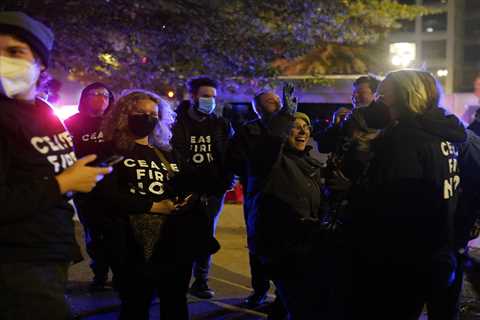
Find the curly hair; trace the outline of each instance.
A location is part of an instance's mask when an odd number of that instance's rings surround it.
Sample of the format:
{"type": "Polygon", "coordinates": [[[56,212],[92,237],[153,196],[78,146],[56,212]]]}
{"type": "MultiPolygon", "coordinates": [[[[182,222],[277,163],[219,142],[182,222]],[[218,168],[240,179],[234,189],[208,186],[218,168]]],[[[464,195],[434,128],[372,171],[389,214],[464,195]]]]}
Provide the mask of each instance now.
{"type": "Polygon", "coordinates": [[[136,103],[141,100],[150,100],[157,104],[159,120],[153,132],[149,137],[150,143],[162,150],[169,151],[172,149],[170,143],[172,136],[172,126],[175,121],[176,115],[169,103],[153,92],[139,89],[124,91],[119,99],[107,113],[104,118],[102,124],[102,129],[106,141],[112,141],[115,147],[121,151],[125,151],[132,150],[138,137],[134,136],[130,131],[128,127],[128,117],[136,107],[136,103]]]}

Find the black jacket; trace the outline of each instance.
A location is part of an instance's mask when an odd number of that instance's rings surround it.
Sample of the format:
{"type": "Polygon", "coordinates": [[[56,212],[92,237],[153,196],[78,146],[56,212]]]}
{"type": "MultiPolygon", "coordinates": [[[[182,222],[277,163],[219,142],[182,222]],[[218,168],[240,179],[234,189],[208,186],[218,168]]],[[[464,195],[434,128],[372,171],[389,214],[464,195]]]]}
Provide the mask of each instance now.
{"type": "Polygon", "coordinates": [[[60,261],[71,261],[78,248],[74,239],[73,217],[74,211],[67,198],[61,195],[55,176],[74,163],[75,159],[71,137],[46,102],[38,99],[34,105],[23,103],[0,96],[0,249],[1,263],[33,261],[37,262],[60,261]]]}
{"type": "Polygon", "coordinates": [[[435,252],[451,245],[453,240],[452,221],[456,208],[460,181],[458,159],[458,150],[454,144],[464,142],[466,137],[464,128],[455,116],[446,116],[444,109],[432,108],[423,115],[401,119],[397,125],[386,130],[381,138],[376,141],[375,156],[369,174],[370,189],[355,212],[355,228],[358,233],[356,245],[370,254],[383,253],[406,262],[410,256],[428,260],[435,252]]]}
{"type": "Polygon", "coordinates": [[[456,243],[459,248],[463,248],[467,245],[468,241],[478,236],[480,232],[480,225],[477,224],[480,217],[480,137],[470,130],[466,130],[467,134],[467,140],[460,145],[459,161],[461,181],[461,190],[458,210],[456,218],[456,243]]]}
{"type": "Polygon", "coordinates": [[[286,140],[293,121],[291,116],[280,112],[265,125],[258,122],[247,124],[233,141],[228,157],[237,163],[237,172],[245,177],[248,211],[249,247],[251,251],[264,258],[266,262],[289,269],[290,265],[311,255],[318,240],[318,235],[322,213],[320,163],[309,156],[307,152],[299,152],[292,149],[288,146],[286,140]]]}
{"type": "Polygon", "coordinates": [[[176,158],[180,159],[179,166],[187,180],[177,182],[187,185],[190,190],[196,192],[211,195],[221,195],[231,188],[233,179],[233,174],[228,170],[225,162],[226,158],[226,152],[232,132],[231,125],[224,119],[211,114],[208,118],[201,122],[197,122],[188,116],[188,111],[190,104],[187,100],[177,108],[177,119],[173,128],[172,147],[176,158]],[[196,129],[202,132],[202,137],[195,136],[196,129]],[[201,159],[201,164],[194,162],[201,159]]]}
{"type": "Polygon", "coordinates": [[[480,136],[480,120],[474,120],[468,127],[468,129],[472,131],[478,136],[480,136]]]}

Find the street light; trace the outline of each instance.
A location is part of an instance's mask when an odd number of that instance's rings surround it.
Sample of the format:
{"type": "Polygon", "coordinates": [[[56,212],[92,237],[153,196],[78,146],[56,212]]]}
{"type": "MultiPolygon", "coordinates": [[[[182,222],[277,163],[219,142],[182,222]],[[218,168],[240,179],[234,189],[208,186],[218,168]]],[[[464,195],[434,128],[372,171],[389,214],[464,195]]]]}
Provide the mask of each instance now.
{"type": "Polygon", "coordinates": [[[399,67],[406,67],[410,65],[415,59],[416,53],[416,47],[415,43],[409,42],[400,42],[396,43],[390,43],[390,51],[391,61],[392,65],[399,67]]]}

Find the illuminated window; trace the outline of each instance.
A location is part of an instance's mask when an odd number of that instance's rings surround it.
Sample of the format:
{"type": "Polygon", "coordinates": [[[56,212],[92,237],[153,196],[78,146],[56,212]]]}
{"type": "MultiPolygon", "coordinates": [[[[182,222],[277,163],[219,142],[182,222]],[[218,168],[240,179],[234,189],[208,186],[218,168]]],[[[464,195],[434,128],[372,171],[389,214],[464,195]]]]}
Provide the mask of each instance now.
{"type": "Polygon", "coordinates": [[[402,67],[406,67],[410,65],[414,61],[416,57],[416,47],[415,43],[407,42],[401,42],[397,43],[390,43],[390,50],[391,63],[395,66],[402,67]]]}

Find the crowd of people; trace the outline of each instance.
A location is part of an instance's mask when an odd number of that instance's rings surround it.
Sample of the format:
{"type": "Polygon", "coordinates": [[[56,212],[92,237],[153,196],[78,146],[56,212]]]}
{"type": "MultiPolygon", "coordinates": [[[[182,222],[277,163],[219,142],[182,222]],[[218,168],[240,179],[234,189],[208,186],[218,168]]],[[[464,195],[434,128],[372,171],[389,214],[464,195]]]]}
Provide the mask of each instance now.
{"type": "Polygon", "coordinates": [[[231,189],[237,177],[243,186],[245,217],[253,291],[244,304],[252,308],[264,303],[272,281],[277,293],[268,319],[418,319],[426,306],[429,319],[458,320],[460,295],[470,239],[478,235],[480,164],[479,111],[468,129],[440,106],[441,90],[432,74],[419,70],[390,71],[382,82],[368,75],[354,82],[352,98],[353,109],[339,107],[329,128],[315,133],[308,115],[298,111],[293,85],[285,84],[281,97],[269,89],[258,92],[251,100],[257,119],[235,126],[216,114],[218,82],[207,76],[189,80],[189,99],[173,107],[156,93],[140,89],[125,90],[117,99],[107,85],[97,82],[83,88],[78,113],[62,123],[39,94],[48,66],[55,36],[44,24],[20,12],[0,12],[0,292],[0,318],[8,320],[37,319],[68,319],[72,317],[64,294],[69,264],[82,260],[74,234],[74,205],[85,231],[85,240],[94,276],[90,290],[107,290],[109,269],[113,274],[113,285],[121,301],[120,319],[148,319],[150,305],[156,292],[160,302],[161,319],[189,319],[187,293],[209,300],[216,294],[208,285],[211,256],[220,249],[214,233],[226,192],[231,189]],[[312,138],[321,152],[330,154],[326,166],[310,155],[312,138]]]}

